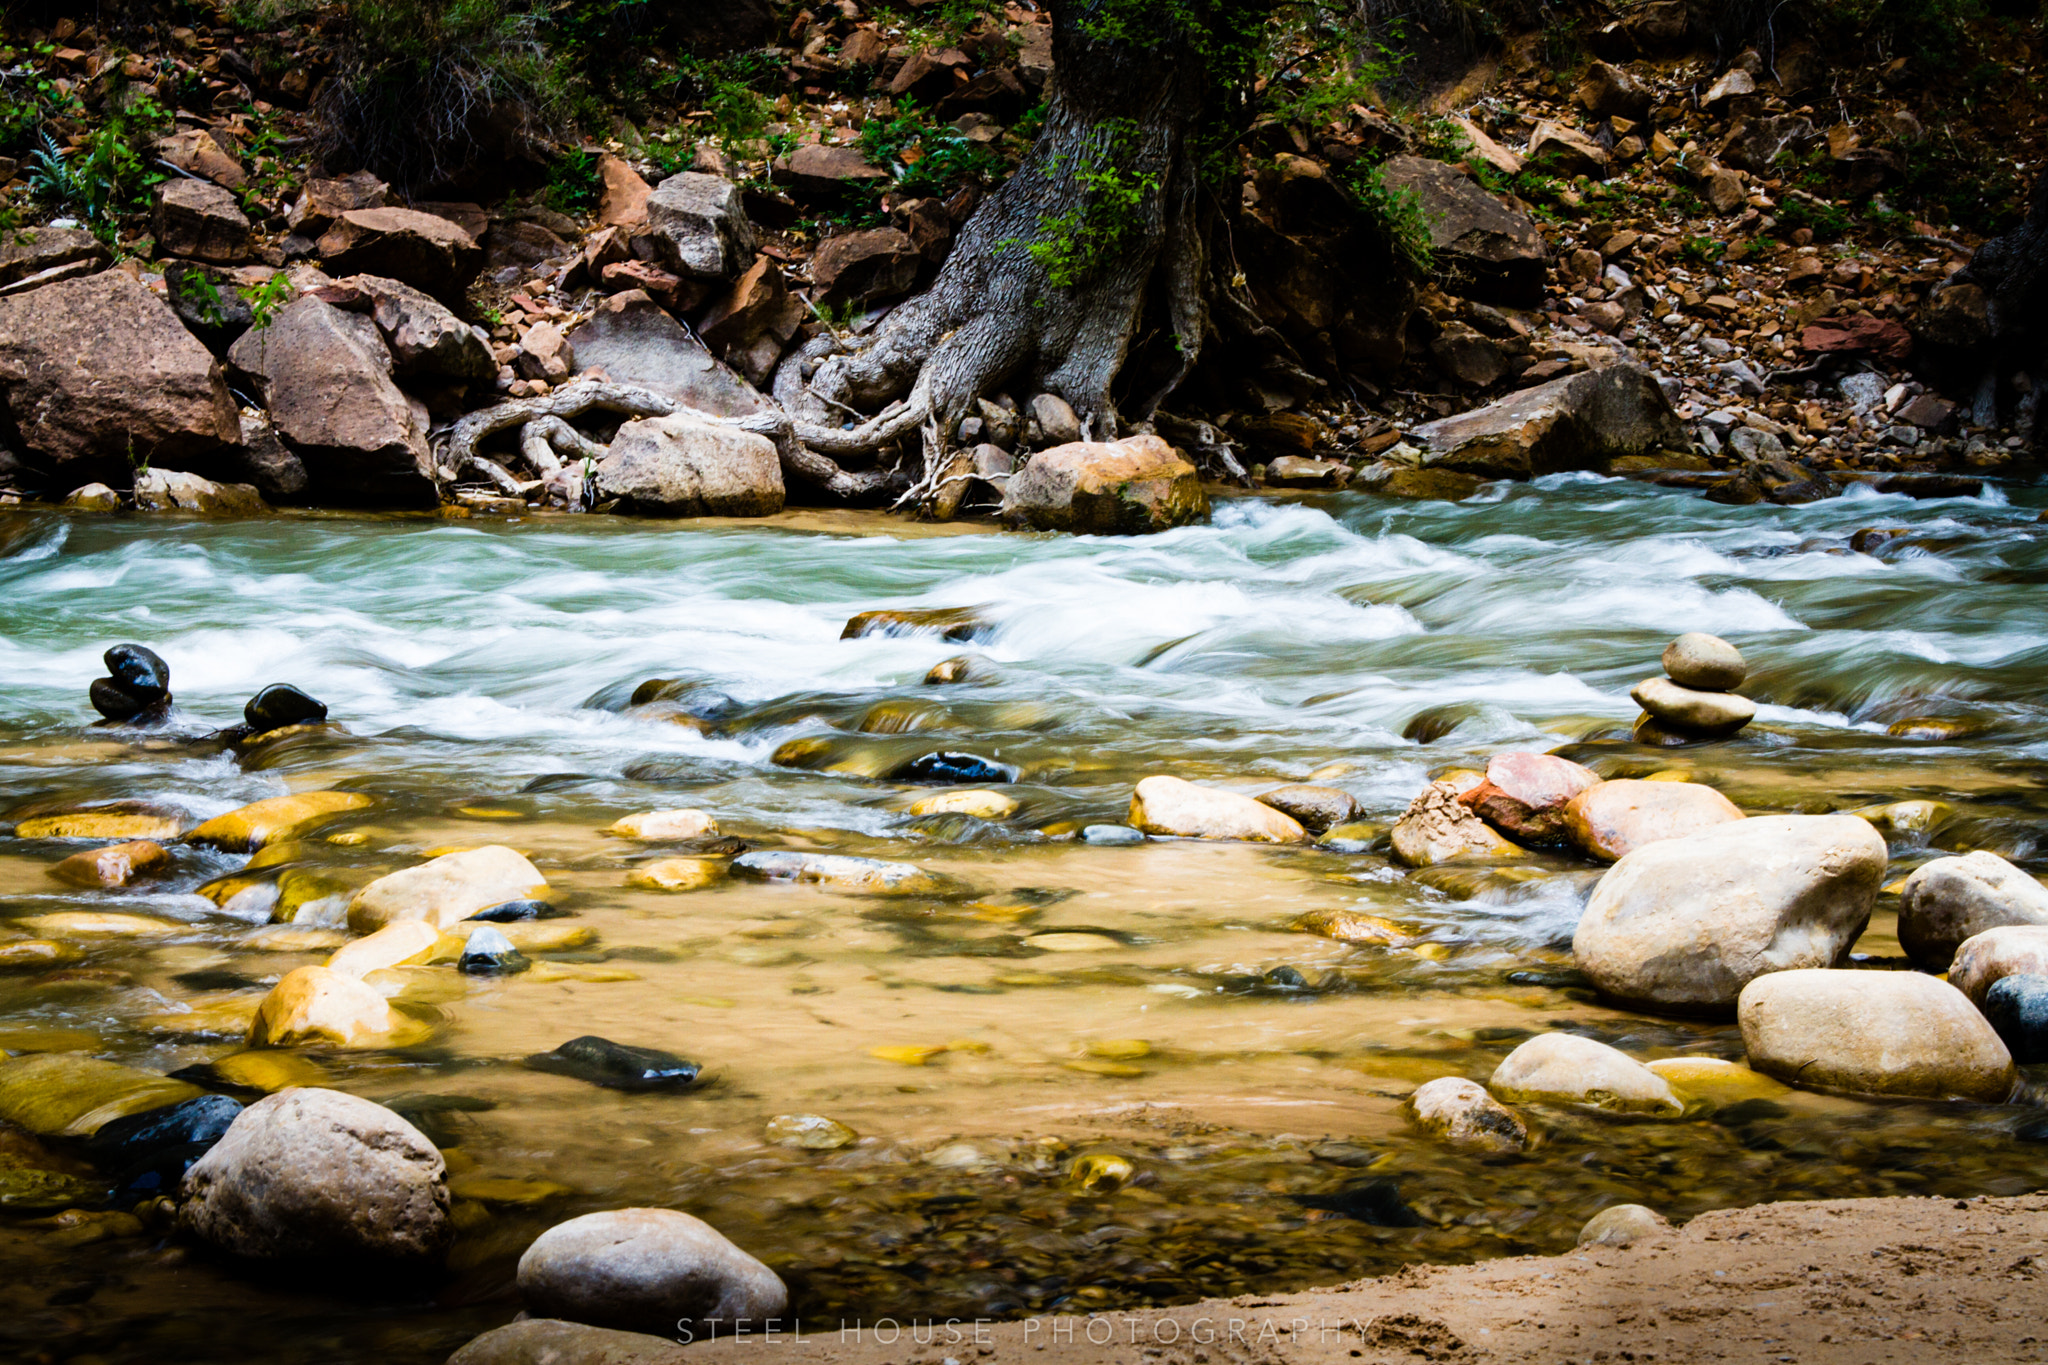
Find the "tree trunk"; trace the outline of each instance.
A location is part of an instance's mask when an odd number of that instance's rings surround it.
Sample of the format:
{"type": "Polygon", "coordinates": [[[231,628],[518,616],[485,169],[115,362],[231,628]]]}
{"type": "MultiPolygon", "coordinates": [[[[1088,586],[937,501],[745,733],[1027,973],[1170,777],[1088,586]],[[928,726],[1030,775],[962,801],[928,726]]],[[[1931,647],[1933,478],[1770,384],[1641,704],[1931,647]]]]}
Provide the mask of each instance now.
{"type": "Polygon", "coordinates": [[[1956,279],[1977,284],[1986,294],[1988,322],[1994,339],[2000,342],[2038,344],[2048,333],[2048,320],[2043,311],[2048,305],[2048,174],[2043,174],[2033,189],[2026,219],[2012,231],[1982,244],[1956,279]]]}
{"type": "Polygon", "coordinates": [[[827,341],[785,361],[774,386],[803,444],[829,457],[870,453],[935,424],[938,439],[925,438],[924,485],[929,487],[960,420],[976,411],[976,401],[1006,383],[1055,394],[1069,402],[1096,439],[1116,436],[1128,417],[1144,420],[1195,363],[1208,326],[1205,306],[1206,250],[1190,139],[1213,84],[1198,36],[1162,13],[1141,43],[1104,37],[1104,10],[1132,8],[1126,0],[1058,0],[1053,9],[1055,59],[1044,129],[1024,163],[969,218],[932,287],[891,314],[873,335],[841,348],[827,341]],[[1133,410],[1121,414],[1112,391],[1149,309],[1157,309],[1160,343],[1175,352],[1150,392],[1127,395],[1133,410]],[[876,414],[846,427],[847,413],[876,414]]]}

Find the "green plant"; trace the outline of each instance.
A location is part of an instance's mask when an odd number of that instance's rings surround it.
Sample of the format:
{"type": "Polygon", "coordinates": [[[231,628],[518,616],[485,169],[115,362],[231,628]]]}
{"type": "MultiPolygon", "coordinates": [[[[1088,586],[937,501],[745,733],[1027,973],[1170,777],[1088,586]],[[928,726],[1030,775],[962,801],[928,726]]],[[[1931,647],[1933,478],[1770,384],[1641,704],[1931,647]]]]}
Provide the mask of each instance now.
{"type": "Polygon", "coordinates": [[[1685,238],[1680,245],[1679,254],[1683,259],[1698,264],[1710,264],[1721,257],[1726,249],[1724,244],[1706,236],[1696,235],[1685,238]]]}
{"type": "Polygon", "coordinates": [[[226,323],[226,304],[215,281],[207,272],[201,269],[192,269],[172,273],[167,271],[167,282],[179,301],[185,302],[206,326],[219,327],[226,323]]]}
{"type": "Polygon", "coordinates": [[[238,292],[251,307],[254,329],[260,331],[268,328],[278,310],[294,298],[297,292],[288,278],[281,271],[258,284],[241,287],[238,292]]]}
{"type": "Polygon", "coordinates": [[[1415,275],[1427,275],[1433,264],[1433,249],[1426,215],[1418,193],[1411,188],[1394,188],[1385,183],[1381,167],[1354,161],[1341,179],[1357,208],[1389,246],[1398,262],[1415,275]]]}
{"type": "Polygon", "coordinates": [[[859,146],[866,161],[890,170],[899,189],[906,194],[944,194],[966,181],[992,179],[1002,170],[1001,157],[949,125],[931,123],[914,103],[906,99],[899,104],[894,114],[885,119],[870,119],[862,125],[859,146]]]}
{"type": "MultiPolygon", "coordinates": [[[[1022,244],[1046,274],[1049,283],[1058,288],[1076,287],[1121,252],[1126,242],[1139,233],[1146,201],[1158,193],[1161,183],[1157,174],[1128,165],[1134,159],[1140,131],[1132,122],[1105,120],[1103,146],[1087,163],[1073,167],[1072,179],[1082,192],[1081,202],[1057,214],[1040,216],[1037,240],[1022,244]]],[[[1061,168],[1056,160],[1043,167],[1048,176],[1056,175],[1061,168]]],[[[999,244],[999,249],[1019,243],[1014,239],[999,244]]]]}
{"type": "Polygon", "coordinates": [[[581,215],[594,211],[598,204],[603,183],[598,169],[600,157],[596,151],[576,150],[557,158],[550,166],[548,179],[541,195],[542,202],[549,208],[564,214],[581,215]]]}
{"type": "Polygon", "coordinates": [[[1817,240],[1833,240],[1846,234],[1854,225],[1849,214],[1831,202],[1798,196],[1787,196],[1780,204],[1776,212],[1778,224],[1789,232],[1804,228],[1809,229],[1817,240]]]}
{"type": "Polygon", "coordinates": [[[112,111],[75,148],[63,149],[46,130],[39,133],[36,147],[28,159],[28,186],[35,195],[76,212],[93,232],[111,246],[117,239],[122,216],[147,210],[149,188],[167,177],[154,166],[142,150],[169,117],[153,98],[144,96],[112,111]]]}
{"type": "Polygon", "coordinates": [[[774,107],[759,87],[770,83],[778,74],[774,64],[761,53],[740,53],[717,59],[685,57],[678,63],[698,107],[704,112],[712,139],[726,155],[738,160],[761,159],[760,153],[766,150],[767,128],[774,107]]]}

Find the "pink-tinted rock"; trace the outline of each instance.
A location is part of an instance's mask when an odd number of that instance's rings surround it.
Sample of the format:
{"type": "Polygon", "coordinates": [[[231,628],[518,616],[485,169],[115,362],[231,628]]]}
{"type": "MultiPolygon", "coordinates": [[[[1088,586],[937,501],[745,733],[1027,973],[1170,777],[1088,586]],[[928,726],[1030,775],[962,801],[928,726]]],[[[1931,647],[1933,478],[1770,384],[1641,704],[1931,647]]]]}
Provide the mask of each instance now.
{"type": "Polygon", "coordinates": [[[1488,762],[1485,781],[1463,793],[1459,799],[1494,828],[1524,843],[1556,843],[1567,838],[1564,809],[1575,796],[1601,782],[1599,776],[1581,765],[1553,755],[1529,752],[1515,752],[1493,756],[1488,762]]]}

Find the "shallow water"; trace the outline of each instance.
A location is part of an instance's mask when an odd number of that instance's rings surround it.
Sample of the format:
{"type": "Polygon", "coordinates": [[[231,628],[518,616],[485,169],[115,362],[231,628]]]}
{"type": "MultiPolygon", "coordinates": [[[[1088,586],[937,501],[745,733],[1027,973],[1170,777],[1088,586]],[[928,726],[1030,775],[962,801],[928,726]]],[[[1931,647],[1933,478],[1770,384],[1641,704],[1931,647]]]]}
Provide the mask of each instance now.
{"type": "MultiPolygon", "coordinates": [[[[2008,1194],[2048,1184],[2048,1143],[2022,1141],[2028,1106],[1878,1105],[1804,1094],[1652,1124],[1532,1111],[1541,1146],[1493,1163],[1445,1151],[1402,1122],[1400,1097],[1439,1074],[1481,1078],[1528,1033],[1568,1026],[1649,1057],[1742,1054],[1733,1026],[1608,1011],[1575,982],[1567,945],[1594,869],[1557,858],[1518,873],[1400,872],[1381,854],[1165,842],[1113,849],[1064,838],[1081,824],[1121,820],[1134,781],[1159,771],[1251,792],[1318,774],[1388,823],[1432,774],[1507,748],[1564,749],[1609,776],[1686,769],[1753,811],[1822,811],[1918,797],[1946,803],[1932,830],[1894,835],[1895,877],[1939,851],[1981,847],[2048,869],[2048,544],[2040,489],[1945,502],[1859,495],[1801,508],[1733,508],[1625,482],[1573,476],[1454,506],[1340,496],[1222,504],[1213,525],[1137,541],[920,533],[864,516],[682,527],[583,517],[496,523],[317,515],[247,523],[16,515],[0,520],[0,825],[29,804],[148,798],[202,817],[284,791],[343,786],[377,801],[306,839],[287,868],[344,890],[438,848],[500,841],[530,854],[595,944],[535,958],[555,969],[493,981],[425,968],[402,998],[435,1032],[408,1050],[304,1053],[334,1086],[400,1106],[452,1154],[465,1227],[443,1282],[399,1287],[256,1277],[154,1236],[79,1241],[42,1223],[50,1208],[0,1213],[0,1339],[30,1358],[432,1360],[515,1312],[511,1267],[538,1229],[587,1210],[650,1202],[696,1211],[781,1271],[806,1319],[1070,1311],[1328,1283],[1404,1264],[1562,1249],[1600,1206],[1632,1199],[1676,1216],[1768,1199],[1901,1193],[2008,1194]],[[910,861],[961,880],[959,897],[886,899],[736,882],[682,894],[629,888],[627,873],[663,850],[599,833],[621,814],[698,806],[751,847],[817,849],[910,861]],[[205,744],[92,728],[84,694],[106,645],[125,638],[168,659],[186,733],[229,723],[258,686],[291,680],[326,701],[344,731],[292,736],[236,760],[205,744]],[[1736,740],[1664,751],[1629,743],[1630,688],[1684,629],[1726,634],[1749,656],[1760,720],[1736,740]],[[701,1061],[713,1082],[685,1095],[624,1095],[519,1067],[519,1058],[589,1032],[701,1061]],[[1000,824],[904,812],[923,790],[860,775],[941,748],[1016,765],[1021,813],[1000,824]],[[979,607],[984,639],[838,638],[849,616],[874,607],[979,607]],[[1349,947],[1290,927],[1314,909],[1364,909],[1411,932],[1407,948],[1349,947]],[[827,1114],[862,1134],[855,1146],[816,1154],[765,1142],[775,1114],[827,1114]],[[1391,1180],[1421,1226],[1375,1227],[1329,1196],[1391,1180]],[[618,709],[647,678],[689,680],[693,724],[618,709]],[[1115,1193],[1075,1184],[1075,1159],[1099,1151],[1129,1158],[1137,1177],[1115,1193]],[[966,651],[994,662],[990,685],[925,686],[931,665],[966,651]],[[772,753],[817,738],[829,771],[776,767],[772,753]],[[1852,532],[1907,528],[1872,555],[1849,550],[1852,532]],[[1895,737],[1887,726],[1944,720],[1942,738],[1895,737]],[[946,1047],[914,1067],[872,1049],[946,1047]]],[[[86,941],[69,971],[0,974],[0,1047],[94,1053],[165,1073],[239,1052],[235,1039],[164,1036],[156,1015],[241,997],[324,955],[251,951],[251,927],[191,893],[245,859],[180,848],[174,875],[134,892],[71,892],[44,870],[84,845],[0,839],[0,925],[63,909],[137,910],[187,921],[190,932],[144,941],[86,941]]],[[[1888,896],[1859,951],[1896,956],[1888,896]]]]}

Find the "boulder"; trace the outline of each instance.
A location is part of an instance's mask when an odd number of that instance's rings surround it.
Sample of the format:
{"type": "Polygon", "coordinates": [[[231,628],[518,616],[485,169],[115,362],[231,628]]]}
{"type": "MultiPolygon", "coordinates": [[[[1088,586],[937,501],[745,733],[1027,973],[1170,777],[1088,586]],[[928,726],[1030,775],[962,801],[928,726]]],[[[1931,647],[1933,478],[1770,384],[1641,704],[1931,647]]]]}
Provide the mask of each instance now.
{"type": "Polygon", "coordinates": [[[373,275],[357,275],[339,282],[342,288],[359,290],[369,302],[371,315],[383,337],[398,375],[431,377],[469,382],[493,380],[498,370],[488,345],[471,327],[429,295],[401,281],[373,275]]]}
{"type": "Polygon", "coordinates": [[[338,815],[372,806],[372,799],[359,793],[335,791],[312,791],[258,801],[207,820],[185,835],[189,842],[215,846],[230,852],[255,852],[268,843],[287,841],[338,815]]]}
{"type": "Polygon", "coordinates": [[[1948,971],[1948,980],[1981,1007],[1989,988],[2005,975],[2048,975],[2048,925],[2018,924],[1985,930],[1965,940],[1955,953],[1948,971]]]}
{"type": "Polygon", "coordinates": [[[1585,1106],[1614,1112],[1677,1115],[1684,1109],[1668,1083],[1629,1056],[1610,1046],[1572,1034],[1546,1033],[1526,1040],[1498,1065],[1487,1085],[1496,1096],[1515,1101],[1585,1106]]]}
{"type": "Polygon", "coordinates": [[[1279,810],[1247,796],[1198,785],[1172,776],[1157,775],[1140,780],[1135,789],[1127,818],[1128,825],[1149,834],[1276,843],[1307,843],[1309,835],[1302,825],[1279,810]]]}
{"type": "Polygon", "coordinates": [[[89,1137],[106,1124],[128,1116],[198,1098],[204,1093],[198,1087],[160,1075],[74,1052],[42,1052],[0,1059],[0,1119],[39,1136],[89,1137]]]}
{"type": "Polygon", "coordinates": [[[1655,376],[1639,365],[1625,362],[1565,376],[1519,391],[1481,408],[1420,425],[1409,436],[1423,446],[1426,467],[1460,470],[1488,478],[1527,478],[1569,470],[1602,468],[1612,459],[1689,446],[1689,438],[1655,376]]]}
{"type": "Polygon", "coordinates": [[[530,1313],[608,1327],[671,1335],[715,1325],[730,1335],[739,1321],[766,1326],[787,1311],[787,1290],[774,1272],[698,1218],[674,1209],[632,1208],[589,1214],[554,1226],[537,1238],[519,1260],[517,1288],[530,1313]]]}
{"type": "Polygon", "coordinates": [[[786,159],[777,162],[772,169],[773,182],[787,187],[794,196],[806,199],[834,199],[859,186],[886,182],[891,178],[888,171],[869,164],[856,146],[812,144],[798,146],[786,159]]]}
{"type": "Polygon", "coordinates": [[[231,1255],[263,1259],[423,1260],[439,1255],[453,1238],[445,1164],[432,1143],[398,1115],[375,1103],[333,1090],[293,1087],[260,1100],[241,1111],[223,1137],[184,1175],[178,1214],[181,1228],[231,1255]]]}
{"type": "Polygon", "coordinates": [[[1521,843],[1554,844],[1566,840],[1565,808],[1573,798],[1601,782],[1599,776],[1581,765],[1553,755],[1529,752],[1514,752],[1492,756],[1487,763],[1484,781],[1461,792],[1459,800],[1495,829],[1521,843]]]}
{"type": "Polygon", "coordinates": [[[596,304],[589,318],[565,334],[580,364],[587,369],[602,369],[612,382],[650,389],[695,410],[715,416],[744,416],[765,412],[770,405],[759,392],[714,357],[710,351],[640,289],[616,293],[596,304]]]}
{"type": "Polygon", "coordinates": [[[1928,971],[1948,971],[1959,946],[1976,935],[2001,927],[2048,925],[2048,886],[1989,851],[1979,850],[1962,855],[1935,859],[1915,870],[1904,885],[1898,919],[1898,936],[1907,953],[1928,971]]]}
{"type": "Polygon", "coordinates": [[[1673,1234],[1672,1224],[1661,1215],[1643,1205],[1622,1204],[1607,1208],[1586,1223],[1577,1236],[1576,1245],[1627,1247],[1641,1241],[1664,1237],[1673,1234]]]}
{"type": "Polygon", "coordinates": [[[679,413],[670,416],[636,419],[621,426],[605,457],[596,464],[598,496],[621,499],[625,511],[658,516],[770,516],[782,510],[785,494],[779,455],[768,437],[701,420],[694,414],[679,413]]]}
{"type": "Polygon", "coordinates": [[[309,489],[327,500],[383,505],[433,506],[439,497],[422,416],[391,378],[391,357],[373,328],[367,341],[360,329],[369,322],[308,295],[283,308],[266,328],[245,333],[229,351],[230,364],[253,380],[278,434],[304,466],[309,489]]]}
{"type": "Polygon", "coordinates": [[[739,186],[720,177],[696,172],[683,172],[663,179],[644,202],[648,226],[660,244],[662,257],[686,279],[725,281],[738,276],[754,259],[757,250],[754,230],[746,215],[739,186]]]}
{"type": "Polygon", "coordinates": [[[599,155],[597,168],[601,184],[598,218],[606,226],[634,228],[648,223],[647,202],[654,190],[627,162],[609,153],[599,155]]]}
{"type": "Polygon", "coordinates": [[[1749,699],[1730,692],[1697,690],[1683,686],[1668,678],[1645,679],[1631,690],[1631,697],[1653,718],[1679,733],[1706,736],[1725,736],[1743,728],[1754,718],[1756,707],[1749,699]]]}
{"type": "Polygon", "coordinates": [[[483,253],[470,234],[448,219],[410,209],[388,207],[351,210],[341,213],[319,238],[317,249],[330,275],[367,274],[395,279],[449,302],[459,301],[482,265],[483,253]]]}
{"type": "Polygon", "coordinates": [[[699,319],[696,330],[705,343],[714,348],[750,382],[765,384],[784,348],[810,314],[802,299],[790,293],[776,261],[764,253],[747,269],[724,296],[715,301],[699,319]]]}
{"type": "Polygon", "coordinates": [[[1420,1126],[1433,1136],[1455,1147],[1487,1155],[1498,1155],[1523,1151],[1530,1141],[1527,1127],[1517,1114],[1491,1097],[1481,1085],[1465,1078],[1445,1077],[1422,1084],[1408,1098],[1407,1107],[1420,1126]]]}
{"type": "Polygon", "coordinates": [[[1461,295],[1489,302],[1532,307],[1541,303],[1550,251],[1541,231],[1531,218],[1496,199],[1455,166],[1419,157],[1395,156],[1382,166],[1382,182],[1390,189],[1415,194],[1427,224],[1436,267],[1448,277],[1447,283],[1461,295]]]}
{"type": "Polygon", "coordinates": [[[237,516],[260,515],[268,510],[258,490],[248,484],[221,484],[183,471],[149,468],[136,473],[133,491],[136,508],[146,511],[184,511],[216,516],[237,516]]]}
{"type": "Polygon", "coordinates": [[[1623,779],[1599,783],[1574,797],[1565,808],[1565,828],[1572,844],[1592,857],[1612,862],[1639,848],[1661,840],[1693,835],[1728,821],[1744,819],[1743,812],[1718,791],[1698,783],[1623,779]]]}
{"type": "Polygon", "coordinates": [[[205,129],[185,128],[156,140],[153,150],[158,157],[175,167],[227,191],[241,191],[247,183],[247,174],[237,156],[205,129]]]}
{"type": "Polygon", "coordinates": [[[1868,922],[1888,859],[1885,841],[1866,820],[1848,815],[1758,817],[1644,845],[1623,857],[1601,877],[1577,926],[1572,946],[1578,967],[1605,996],[1642,1009],[1711,1013],[1731,1010],[1744,986],[1764,973],[1841,964],[1868,922]]]}
{"type": "Polygon", "coordinates": [[[1651,88],[1627,70],[1596,59],[1587,65],[1574,92],[1574,101],[1595,118],[1624,117],[1641,121],[1648,113],[1653,95],[1651,88]]]}
{"type": "Polygon", "coordinates": [[[1044,445],[1059,446],[1081,442],[1084,437],[1079,417],[1069,402],[1055,394],[1042,392],[1033,396],[1026,405],[1025,413],[1029,420],[1036,423],[1044,445]]]}
{"type": "Polygon", "coordinates": [[[685,1349],[669,1324],[662,1335],[620,1331],[553,1319],[524,1317],[475,1337],[450,1356],[447,1365],[605,1365],[688,1365],[697,1358],[685,1349]]]}
{"type": "Polygon", "coordinates": [[[1261,794],[1258,801],[1288,816],[1308,830],[1317,833],[1360,819],[1364,811],[1360,804],[1350,793],[1335,788],[1295,783],[1261,794]]]}
{"type": "Polygon", "coordinates": [[[865,304],[906,293],[915,285],[924,255],[906,233],[892,227],[841,233],[824,240],[810,263],[813,284],[823,291],[820,301],[827,305],[865,304]]]}
{"type": "Polygon", "coordinates": [[[0,298],[0,400],[22,445],[45,461],[61,465],[82,461],[121,471],[140,464],[176,468],[236,444],[240,433],[237,409],[227,389],[222,367],[159,297],[124,272],[110,270],[0,298]]]}
{"type": "Polygon", "coordinates": [[[1699,632],[1688,632],[1677,637],[1663,652],[1661,663],[1670,680],[1682,687],[1703,691],[1729,691],[1741,685],[1747,675],[1747,665],[1742,655],[1732,644],[1716,636],[1699,632]]]}
{"type": "Polygon", "coordinates": [[[310,241],[322,237],[342,215],[351,211],[391,207],[393,203],[388,186],[369,172],[357,172],[341,178],[313,178],[305,182],[298,197],[287,210],[286,225],[291,234],[310,241]]]}
{"type": "Polygon", "coordinates": [[[79,275],[90,273],[106,265],[110,257],[106,246],[84,228],[33,227],[0,233],[0,289],[15,285],[47,273],[70,270],[79,275]]]}
{"type": "Polygon", "coordinates": [[[355,895],[348,908],[349,927],[356,932],[368,934],[401,919],[422,919],[443,930],[481,910],[510,901],[541,897],[548,888],[544,876],[526,858],[508,847],[492,845],[442,855],[424,864],[378,878],[355,895]]]}
{"type": "Polygon", "coordinates": [[[1610,161],[1609,153],[1597,141],[1580,131],[1550,120],[1539,120],[1533,130],[1526,151],[1527,163],[1540,166],[1547,171],[1568,178],[1584,175],[1596,179],[1605,179],[1610,161]]]}
{"type": "Polygon", "coordinates": [[[2016,1077],[2010,1053],[1985,1018],[1960,990],[1933,977],[1914,972],[1808,969],[1770,973],[1753,980],[1738,997],[1738,1020],[1751,1065],[1798,1087],[1846,1093],[1931,1099],[1958,1098],[2001,1104],[2010,1096],[2016,1077]]]}
{"type": "Polygon", "coordinates": [[[153,224],[161,254],[219,263],[231,263],[249,259],[251,226],[235,193],[206,181],[178,178],[163,182],[159,189],[153,224]]]}
{"type": "Polygon", "coordinates": [[[1412,802],[1391,831],[1395,860],[1411,867],[1424,867],[1452,861],[1513,859],[1527,857],[1526,851],[1500,836],[1460,800],[1461,790],[1449,781],[1434,782],[1412,802]]]}
{"type": "Polygon", "coordinates": [[[323,966],[305,966],[287,973],[260,1003],[248,1039],[250,1047],[284,1047],[327,1044],[347,1047],[378,1040],[393,1030],[394,1017],[385,997],[353,975],[323,966]]]}
{"type": "Polygon", "coordinates": [[[1210,508],[1195,467],[1158,436],[1141,435],[1114,442],[1079,442],[1041,451],[1005,483],[1001,516],[1010,525],[1083,534],[1145,534],[1204,520],[1210,508]]]}

